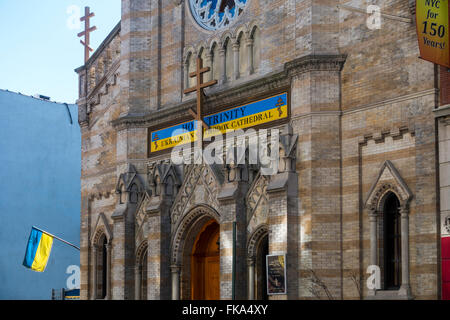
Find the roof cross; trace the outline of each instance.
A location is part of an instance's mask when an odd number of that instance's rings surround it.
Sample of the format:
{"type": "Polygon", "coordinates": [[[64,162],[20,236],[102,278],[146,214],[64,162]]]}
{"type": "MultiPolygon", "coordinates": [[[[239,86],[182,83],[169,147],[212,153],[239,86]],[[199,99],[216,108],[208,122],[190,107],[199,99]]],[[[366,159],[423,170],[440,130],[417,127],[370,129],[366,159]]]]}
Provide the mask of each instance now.
{"type": "Polygon", "coordinates": [[[96,26],[90,27],[90,19],[95,16],[95,13],[91,12],[89,7],[85,7],[85,16],[80,18],[80,21],[84,21],[85,23],[85,30],[82,32],[78,33],[78,37],[85,37],[84,41],[80,39],[80,43],[85,47],[85,63],[87,62],[89,58],[90,52],[94,51],[93,50],[90,46],[90,33],[96,30],[96,26]]]}

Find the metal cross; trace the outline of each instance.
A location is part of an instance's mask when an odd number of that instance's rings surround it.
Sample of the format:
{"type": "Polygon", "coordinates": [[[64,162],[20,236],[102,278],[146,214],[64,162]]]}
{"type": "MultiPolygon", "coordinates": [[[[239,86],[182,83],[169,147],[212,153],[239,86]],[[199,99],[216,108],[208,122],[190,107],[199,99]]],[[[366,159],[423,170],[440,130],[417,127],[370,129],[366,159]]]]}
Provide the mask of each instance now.
{"type": "Polygon", "coordinates": [[[203,62],[200,56],[197,60],[197,66],[196,71],[189,74],[189,77],[193,78],[196,77],[196,86],[188,89],[184,90],[184,95],[193,92],[197,92],[197,109],[195,113],[192,109],[189,109],[190,114],[192,115],[194,119],[198,121],[198,125],[199,124],[197,128],[197,138],[201,147],[202,145],[202,127],[209,128],[202,120],[203,98],[204,94],[203,93],[203,89],[217,84],[217,80],[213,80],[205,83],[203,83],[203,74],[210,71],[210,67],[203,67],[203,62]]]}
{"type": "Polygon", "coordinates": [[[78,37],[82,37],[83,36],[85,37],[84,41],[80,39],[80,43],[85,47],[85,63],[88,61],[89,57],[89,53],[93,51],[93,50],[90,46],[90,33],[96,30],[96,26],[90,27],[90,19],[96,15],[92,12],[90,12],[90,8],[89,7],[85,7],[85,16],[80,18],[80,21],[84,21],[85,23],[85,29],[82,33],[78,33],[78,37]]]}

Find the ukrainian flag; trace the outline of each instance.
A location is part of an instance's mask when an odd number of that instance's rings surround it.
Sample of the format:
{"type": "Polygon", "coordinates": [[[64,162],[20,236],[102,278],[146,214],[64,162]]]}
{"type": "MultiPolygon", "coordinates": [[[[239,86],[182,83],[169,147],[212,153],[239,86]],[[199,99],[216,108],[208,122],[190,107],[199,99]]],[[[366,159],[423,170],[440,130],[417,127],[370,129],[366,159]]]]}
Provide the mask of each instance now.
{"type": "Polygon", "coordinates": [[[48,235],[37,229],[33,227],[29,238],[25,256],[23,263],[24,266],[38,272],[43,272],[45,269],[51,252],[53,241],[53,237],[48,235]]]}

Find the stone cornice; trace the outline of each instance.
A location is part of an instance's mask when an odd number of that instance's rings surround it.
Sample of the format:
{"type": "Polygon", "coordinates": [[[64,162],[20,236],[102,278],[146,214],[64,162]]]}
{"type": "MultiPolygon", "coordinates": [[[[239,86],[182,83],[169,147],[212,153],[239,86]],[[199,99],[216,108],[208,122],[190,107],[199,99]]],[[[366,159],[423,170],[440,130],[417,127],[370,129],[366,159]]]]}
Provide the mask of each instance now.
{"type": "Polygon", "coordinates": [[[346,61],[347,55],[309,55],[294,60],[285,64],[285,72],[292,76],[303,73],[313,71],[341,71],[346,61]]]}
{"type": "MultiPolygon", "coordinates": [[[[269,74],[260,78],[243,83],[235,87],[229,88],[212,89],[206,91],[207,95],[205,101],[206,113],[212,113],[217,112],[224,108],[232,106],[236,106],[253,98],[260,96],[265,95],[269,92],[273,92],[285,90],[289,91],[292,77],[304,73],[314,71],[341,71],[346,59],[346,55],[309,55],[294,60],[285,64],[283,70],[269,74]]],[[[160,126],[163,124],[171,125],[190,119],[189,108],[195,108],[195,100],[194,99],[172,106],[167,106],[155,112],[154,110],[147,114],[129,114],[112,121],[112,125],[118,130],[140,127],[142,128],[160,126]]]]}
{"type": "Polygon", "coordinates": [[[441,106],[437,109],[433,110],[435,118],[438,118],[445,123],[448,124],[450,123],[450,104],[441,106]]]}

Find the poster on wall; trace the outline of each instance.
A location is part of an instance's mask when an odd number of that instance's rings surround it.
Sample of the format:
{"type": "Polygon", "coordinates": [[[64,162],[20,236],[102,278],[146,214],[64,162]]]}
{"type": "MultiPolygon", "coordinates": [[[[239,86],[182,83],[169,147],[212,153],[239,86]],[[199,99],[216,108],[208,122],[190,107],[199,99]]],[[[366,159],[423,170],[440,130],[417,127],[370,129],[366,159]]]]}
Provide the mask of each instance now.
{"type": "Polygon", "coordinates": [[[450,67],[450,59],[449,36],[448,28],[449,6],[449,0],[416,0],[416,24],[418,41],[420,52],[420,58],[443,66],[450,67]]]}
{"type": "Polygon", "coordinates": [[[286,286],[286,255],[266,255],[267,281],[267,295],[285,294],[287,293],[286,286]]]}

